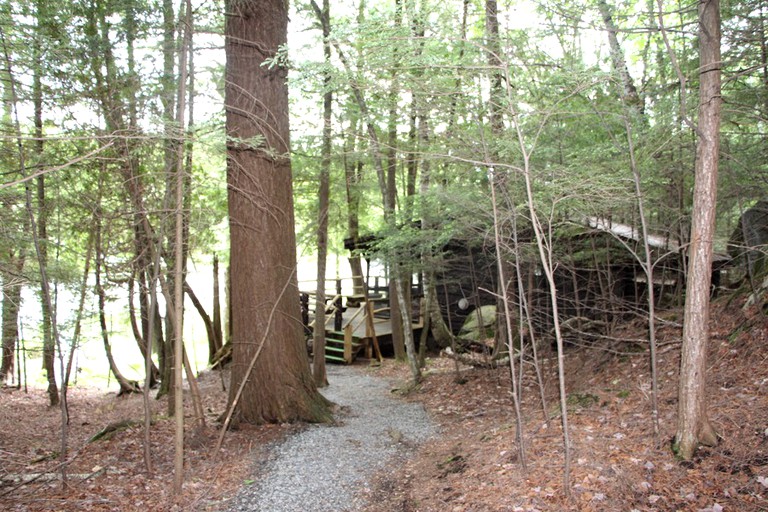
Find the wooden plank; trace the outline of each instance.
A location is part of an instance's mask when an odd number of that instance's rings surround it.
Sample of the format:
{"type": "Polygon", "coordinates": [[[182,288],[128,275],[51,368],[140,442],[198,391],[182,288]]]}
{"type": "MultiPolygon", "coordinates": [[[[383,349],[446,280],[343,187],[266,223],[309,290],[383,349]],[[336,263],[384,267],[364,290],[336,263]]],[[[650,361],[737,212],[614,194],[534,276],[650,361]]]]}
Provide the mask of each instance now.
{"type": "Polygon", "coordinates": [[[353,335],[351,327],[345,329],[344,336],[344,358],[347,363],[352,363],[353,354],[352,353],[352,341],[353,335]]]}

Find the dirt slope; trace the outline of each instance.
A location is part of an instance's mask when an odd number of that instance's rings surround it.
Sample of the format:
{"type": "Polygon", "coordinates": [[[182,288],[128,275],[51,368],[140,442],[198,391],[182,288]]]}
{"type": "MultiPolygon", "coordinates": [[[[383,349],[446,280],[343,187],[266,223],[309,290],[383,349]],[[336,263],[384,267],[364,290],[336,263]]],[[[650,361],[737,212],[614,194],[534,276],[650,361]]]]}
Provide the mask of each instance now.
{"type": "MultiPolygon", "coordinates": [[[[533,371],[526,371],[524,382],[524,428],[527,471],[520,469],[508,369],[461,371],[461,384],[457,384],[452,362],[433,359],[427,381],[409,398],[423,402],[443,426],[443,438],[429,444],[399,472],[380,476],[368,512],[401,511],[628,511],[632,510],[745,511],[768,510],[768,321],[764,315],[749,316],[736,307],[717,304],[713,313],[708,380],[710,416],[723,440],[715,449],[702,449],[695,463],[679,463],[669,449],[676,425],[677,385],[681,330],[673,314],[663,322],[659,360],[660,388],[660,437],[654,440],[650,403],[649,360],[636,344],[611,342],[589,348],[570,348],[566,355],[570,430],[573,446],[570,498],[563,491],[563,442],[552,353],[542,364],[546,381],[547,412],[552,421],[546,425],[533,371]]],[[[627,339],[642,338],[642,325],[626,325],[621,335],[627,339]]]]}
{"type": "MultiPolygon", "coordinates": [[[[423,402],[442,429],[442,437],[423,446],[410,461],[381,473],[370,488],[359,491],[369,499],[368,512],[401,511],[609,511],[626,510],[749,511],[768,510],[768,322],[765,316],[744,313],[739,307],[719,304],[714,308],[708,372],[710,417],[723,439],[718,448],[703,450],[693,464],[680,464],[668,447],[675,428],[680,337],[679,317],[667,315],[660,333],[660,437],[654,440],[649,403],[650,384],[647,357],[639,344],[611,342],[588,348],[571,347],[566,356],[570,430],[573,446],[570,498],[563,491],[563,452],[553,354],[546,354],[542,362],[549,422],[545,422],[534,373],[528,365],[524,377],[524,429],[527,472],[521,469],[515,438],[508,369],[461,369],[459,385],[452,361],[438,357],[430,359],[425,382],[405,399],[423,402]]],[[[75,389],[71,392],[70,488],[63,490],[55,474],[61,462],[58,454],[60,411],[47,409],[44,390],[24,391],[7,389],[0,390],[0,509],[16,511],[165,510],[223,510],[238,487],[253,483],[251,462],[268,443],[302,427],[285,425],[242,428],[227,435],[222,453],[214,458],[211,451],[218,431],[212,426],[227,400],[217,373],[205,373],[201,380],[209,427],[198,432],[188,424],[185,493],[176,502],[171,494],[173,423],[164,414],[166,401],[151,400],[156,419],[152,432],[154,476],[146,475],[142,452],[142,427],[135,425],[118,430],[111,437],[88,444],[88,439],[112,423],[143,418],[141,396],[120,397],[93,390],[75,389]]],[[[395,388],[408,377],[407,367],[388,361],[380,368],[370,368],[362,362],[358,369],[391,378],[395,388]]],[[[627,324],[616,335],[628,340],[643,339],[642,324],[627,324]]]]}

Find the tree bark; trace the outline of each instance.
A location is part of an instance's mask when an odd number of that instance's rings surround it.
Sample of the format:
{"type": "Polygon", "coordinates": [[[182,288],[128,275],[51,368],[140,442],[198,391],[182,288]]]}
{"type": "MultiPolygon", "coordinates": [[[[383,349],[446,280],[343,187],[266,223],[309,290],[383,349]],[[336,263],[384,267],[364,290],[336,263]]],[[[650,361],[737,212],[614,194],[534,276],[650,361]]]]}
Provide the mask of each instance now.
{"type": "Polygon", "coordinates": [[[690,258],[687,279],[679,389],[678,422],[674,448],[680,459],[691,460],[699,444],[712,445],[717,444],[717,435],[708,419],[706,405],[706,360],[709,335],[709,316],[712,256],[715,225],[721,108],[721,73],[719,0],[702,0],[699,4],[700,71],[700,96],[697,155],[695,173],[692,224],[689,251],[690,258]]]}
{"type": "MultiPolygon", "coordinates": [[[[185,365],[188,372],[190,386],[196,383],[184,351],[183,336],[184,301],[184,280],[186,256],[185,199],[184,146],[180,140],[176,146],[177,152],[173,179],[175,202],[173,249],[174,260],[173,271],[174,298],[172,303],[168,300],[168,307],[173,308],[174,315],[173,322],[174,327],[173,350],[175,364],[173,390],[175,423],[174,490],[179,504],[184,480],[184,422],[183,399],[183,373],[185,365]]],[[[183,133],[186,113],[186,89],[188,74],[188,50],[191,46],[192,30],[192,9],[191,0],[185,0],[179,18],[183,23],[182,47],[179,56],[179,72],[176,121],[179,134],[183,133]]],[[[197,408],[198,418],[202,421],[202,410],[197,408]]]]}
{"type": "MultiPolygon", "coordinates": [[[[395,281],[395,294],[401,316],[400,318],[403,331],[403,343],[412,378],[414,384],[421,382],[422,377],[417,355],[411,321],[410,306],[406,301],[406,295],[402,286],[402,281],[395,281]]],[[[393,330],[395,326],[393,318],[392,320],[393,330]]]]}
{"type": "Polygon", "coordinates": [[[618,28],[613,20],[612,12],[606,0],[598,0],[598,7],[606,30],[608,34],[609,44],[611,52],[611,60],[614,71],[618,76],[621,83],[622,89],[621,100],[628,106],[637,112],[642,114],[644,109],[643,103],[628,69],[622,48],[618,39],[618,28]]]}
{"type": "MultiPolygon", "coordinates": [[[[400,90],[398,76],[401,60],[398,45],[394,44],[392,48],[392,57],[393,61],[390,78],[390,88],[387,101],[389,106],[387,131],[386,168],[385,215],[389,220],[389,226],[393,228],[396,222],[397,196],[397,157],[398,135],[397,131],[398,117],[398,102],[400,90]]],[[[405,360],[407,356],[406,342],[408,337],[412,335],[410,324],[406,325],[406,318],[410,316],[407,311],[403,309],[403,302],[397,293],[403,293],[404,284],[402,274],[397,271],[399,264],[395,261],[390,261],[389,290],[389,296],[390,318],[392,331],[391,335],[395,358],[399,361],[405,360]]],[[[401,0],[395,0],[395,15],[394,26],[395,30],[399,30],[402,24],[402,5],[401,0]]]]}
{"type": "MultiPolygon", "coordinates": [[[[350,160],[348,156],[355,153],[356,142],[359,137],[358,128],[358,120],[354,118],[345,147],[344,154],[345,184],[347,203],[347,214],[348,236],[356,246],[359,234],[360,185],[362,181],[363,164],[359,159],[350,160]]],[[[354,253],[348,259],[353,279],[353,286],[354,294],[361,295],[366,293],[367,284],[363,272],[361,255],[354,253]]]]}
{"type": "Polygon", "coordinates": [[[229,404],[237,407],[235,420],[252,423],[330,420],[329,402],[318,393],[311,374],[303,341],[296,276],[296,254],[289,145],[287,70],[277,51],[286,44],[288,18],[287,3],[282,0],[228,0],[226,7],[225,47],[226,53],[226,83],[227,171],[231,244],[233,365],[229,404]],[[244,388],[239,402],[235,391],[242,383],[244,388]],[[271,66],[262,65],[266,59],[274,59],[271,66]]]}
{"type": "Polygon", "coordinates": [[[15,348],[19,338],[18,320],[21,301],[22,282],[21,275],[25,260],[23,250],[18,255],[12,250],[9,255],[9,266],[13,269],[13,273],[6,270],[3,271],[2,280],[3,291],[2,306],[2,362],[0,366],[0,386],[4,385],[9,374],[13,376],[14,366],[15,348]]]}
{"type": "Polygon", "coordinates": [[[322,11],[318,6],[316,2],[312,0],[312,5],[321,23],[323,35],[323,45],[324,61],[328,69],[324,74],[323,83],[324,88],[323,103],[323,125],[321,165],[319,179],[318,203],[317,250],[317,269],[315,315],[315,327],[313,331],[313,375],[316,386],[323,387],[328,385],[325,362],[325,349],[326,345],[325,328],[325,299],[326,271],[328,247],[328,222],[329,200],[330,174],[332,143],[332,111],[333,93],[331,89],[332,76],[330,72],[331,60],[331,44],[329,39],[331,35],[330,14],[329,0],[323,0],[322,11]]]}
{"type": "MultiPolygon", "coordinates": [[[[54,368],[55,362],[55,342],[52,331],[53,313],[50,302],[41,300],[42,314],[43,352],[43,365],[48,383],[49,405],[54,406],[59,404],[59,397],[54,368]]],[[[33,84],[34,128],[35,137],[34,152],[39,162],[44,158],[43,123],[42,111],[43,107],[42,86],[42,57],[41,42],[35,38],[33,56],[34,61],[33,84]]],[[[48,210],[46,196],[45,175],[41,174],[36,180],[37,186],[37,200],[38,214],[37,225],[39,244],[40,258],[43,264],[47,266],[48,258],[47,222],[48,216],[48,210]]],[[[39,2],[36,5],[39,29],[41,8],[39,2]]]]}
{"type": "MultiPolygon", "coordinates": [[[[492,166],[501,159],[496,144],[504,138],[503,109],[502,105],[503,97],[502,83],[503,79],[498,13],[498,4],[496,0],[485,0],[485,31],[487,59],[490,75],[490,96],[488,104],[488,114],[491,133],[488,156],[492,166]]],[[[494,355],[507,344],[504,314],[504,304],[505,298],[500,294],[496,302],[497,318],[494,339],[494,355]]]]}
{"type": "MultiPolygon", "coordinates": [[[[502,100],[504,96],[502,86],[502,67],[497,0],[485,0],[485,28],[487,60],[490,70],[491,87],[489,105],[489,118],[492,134],[495,140],[500,140],[504,129],[502,113],[502,100]]],[[[496,161],[498,157],[496,149],[492,149],[491,155],[496,161]]]]}

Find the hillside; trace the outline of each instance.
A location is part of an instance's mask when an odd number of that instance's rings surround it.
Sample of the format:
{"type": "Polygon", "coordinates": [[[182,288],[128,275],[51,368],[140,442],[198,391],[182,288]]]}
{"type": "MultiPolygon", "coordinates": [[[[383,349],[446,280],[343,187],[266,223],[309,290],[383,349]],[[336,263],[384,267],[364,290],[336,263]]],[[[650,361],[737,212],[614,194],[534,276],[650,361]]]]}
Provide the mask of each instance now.
{"type": "MultiPolygon", "coordinates": [[[[402,511],[613,511],[622,510],[755,511],[768,509],[768,320],[763,314],[745,314],[739,307],[722,302],[713,306],[708,382],[710,417],[722,439],[718,448],[701,450],[694,463],[677,462],[669,447],[676,428],[677,381],[681,331],[677,315],[667,315],[660,333],[659,366],[660,437],[654,440],[650,404],[650,375],[647,355],[633,343],[611,341],[599,346],[568,349],[566,357],[570,431],[573,448],[570,499],[563,492],[563,444],[558,409],[554,353],[543,362],[550,425],[545,424],[533,371],[526,371],[523,390],[527,463],[527,472],[521,471],[516,444],[508,369],[461,371],[461,384],[457,384],[452,362],[432,359],[428,380],[409,399],[422,401],[443,426],[443,436],[425,447],[399,472],[381,476],[367,512],[402,511]]],[[[625,325],[620,336],[628,340],[643,338],[641,325],[625,325]]]]}
{"type": "MultiPolygon", "coordinates": [[[[710,416],[723,439],[717,448],[703,450],[691,465],[676,461],[668,446],[675,429],[677,368],[680,345],[679,316],[666,314],[660,334],[660,405],[661,435],[654,441],[649,402],[650,382],[646,355],[638,344],[613,340],[598,347],[569,347],[566,359],[573,458],[570,498],[563,491],[563,450],[557,403],[553,354],[545,354],[542,364],[550,424],[545,424],[533,371],[527,367],[523,389],[527,472],[522,472],[517,458],[508,369],[462,369],[457,383],[454,362],[444,357],[430,357],[424,383],[403,399],[421,402],[441,428],[440,436],[417,448],[409,462],[378,475],[372,485],[359,491],[369,498],[367,512],[412,511],[707,510],[755,511],[768,509],[768,322],[763,314],[745,314],[735,303],[714,305],[708,376],[710,416]]],[[[63,491],[57,479],[60,411],[46,409],[45,392],[4,389],[0,394],[0,501],[4,510],[27,511],[58,510],[225,510],[237,487],[253,483],[252,464],[269,449],[269,443],[303,427],[287,425],[248,427],[227,434],[222,452],[216,458],[211,454],[218,431],[213,427],[226,399],[218,373],[206,372],[201,378],[209,427],[200,432],[188,426],[187,481],[183,497],[176,506],[171,495],[173,421],[164,416],[165,401],[151,400],[156,419],[151,436],[155,477],[147,477],[142,459],[142,426],[132,423],[91,444],[88,439],[106,427],[126,420],[141,421],[141,396],[117,397],[94,390],[74,389],[71,396],[70,488],[63,491]]],[[[381,368],[371,368],[362,362],[355,370],[391,379],[393,388],[401,388],[408,374],[406,367],[387,360],[381,368]]],[[[642,338],[641,324],[627,324],[619,335],[628,341],[642,338]]]]}

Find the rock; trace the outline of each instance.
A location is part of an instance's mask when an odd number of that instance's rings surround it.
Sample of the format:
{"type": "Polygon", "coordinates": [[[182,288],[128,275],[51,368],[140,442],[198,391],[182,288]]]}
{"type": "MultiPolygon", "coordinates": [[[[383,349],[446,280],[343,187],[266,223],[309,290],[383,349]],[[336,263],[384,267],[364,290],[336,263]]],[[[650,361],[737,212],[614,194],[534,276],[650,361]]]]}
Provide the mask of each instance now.
{"type": "Polygon", "coordinates": [[[496,318],[496,305],[485,305],[472,311],[467,317],[459,333],[459,338],[467,339],[471,340],[478,341],[494,337],[496,318]]]}

